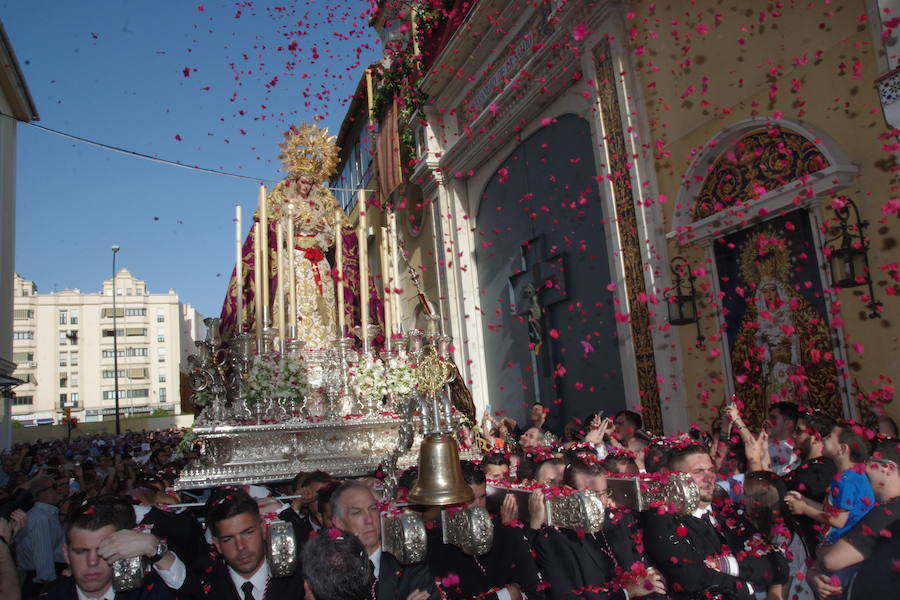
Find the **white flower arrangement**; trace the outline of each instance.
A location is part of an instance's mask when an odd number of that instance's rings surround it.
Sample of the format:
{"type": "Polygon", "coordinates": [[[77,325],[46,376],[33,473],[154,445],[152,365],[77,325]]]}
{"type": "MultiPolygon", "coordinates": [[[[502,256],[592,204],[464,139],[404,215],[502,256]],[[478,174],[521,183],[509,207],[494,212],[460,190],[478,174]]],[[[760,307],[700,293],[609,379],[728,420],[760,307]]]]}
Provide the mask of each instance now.
{"type": "Polygon", "coordinates": [[[250,401],[256,401],[272,398],[287,398],[294,399],[304,396],[307,392],[308,384],[305,365],[301,359],[288,355],[271,354],[256,357],[249,371],[246,386],[246,393],[250,401]]]}
{"type": "Polygon", "coordinates": [[[398,398],[406,397],[413,393],[416,387],[416,377],[415,370],[411,365],[409,360],[404,350],[389,358],[386,370],[386,374],[388,393],[398,398]]]}
{"type": "Polygon", "coordinates": [[[245,394],[249,402],[255,402],[274,397],[276,387],[275,383],[277,366],[277,357],[266,355],[260,355],[255,357],[250,367],[245,384],[245,394]]]}
{"type": "Polygon", "coordinates": [[[303,360],[295,356],[289,355],[282,355],[278,360],[276,378],[276,387],[275,396],[292,399],[298,399],[307,395],[308,389],[307,369],[303,360]]]}
{"type": "Polygon", "coordinates": [[[380,358],[370,354],[361,357],[360,363],[353,375],[353,387],[358,398],[364,398],[374,400],[379,400],[385,396],[388,392],[388,384],[386,376],[386,371],[384,363],[380,358]]]}

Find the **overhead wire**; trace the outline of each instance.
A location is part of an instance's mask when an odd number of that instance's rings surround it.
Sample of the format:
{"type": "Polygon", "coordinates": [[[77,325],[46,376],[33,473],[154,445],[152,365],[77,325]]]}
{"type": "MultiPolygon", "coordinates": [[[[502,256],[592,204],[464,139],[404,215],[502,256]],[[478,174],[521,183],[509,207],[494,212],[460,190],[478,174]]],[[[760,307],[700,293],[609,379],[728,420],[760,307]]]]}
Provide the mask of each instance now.
{"type": "MultiPolygon", "coordinates": [[[[24,120],[0,111],[0,116],[10,119],[27,126],[55,135],[89,145],[133,157],[148,160],[170,166],[178,167],[204,173],[231,177],[261,183],[276,184],[280,181],[264,178],[256,178],[249,176],[216,169],[188,165],[183,163],[154,156],[101,142],[72,134],[24,120]]],[[[357,191],[357,188],[328,188],[334,191],[357,191]]]]}

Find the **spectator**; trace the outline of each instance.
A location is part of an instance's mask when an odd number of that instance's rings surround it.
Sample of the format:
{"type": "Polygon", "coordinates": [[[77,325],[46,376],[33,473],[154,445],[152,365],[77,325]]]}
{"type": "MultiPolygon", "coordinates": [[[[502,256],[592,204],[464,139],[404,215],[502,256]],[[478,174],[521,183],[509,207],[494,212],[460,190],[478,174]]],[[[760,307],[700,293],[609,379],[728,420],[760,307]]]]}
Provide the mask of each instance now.
{"type": "Polygon", "coordinates": [[[792,402],[782,401],[774,403],[770,406],[766,423],[766,428],[768,435],[768,448],[773,470],[777,475],[782,476],[791,471],[799,465],[799,458],[794,452],[793,436],[798,420],[798,406],[792,402]]]}
{"type": "Polygon", "coordinates": [[[64,568],[65,559],[63,553],[64,533],[60,521],[58,507],[68,493],[68,479],[64,477],[54,477],[50,475],[38,475],[29,482],[27,488],[34,498],[34,506],[28,511],[26,527],[17,535],[17,558],[19,569],[25,572],[21,596],[28,598],[38,595],[47,588],[47,584],[55,581],[59,572],[64,568]]]}
{"type": "MultiPolygon", "coordinates": [[[[824,441],[838,424],[829,415],[819,412],[801,414],[798,418],[797,427],[794,434],[794,446],[800,457],[800,462],[796,468],[784,477],[787,489],[798,492],[816,502],[823,502],[826,496],[827,488],[837,471],[833,460],[824,455],[824,441]]],[[[806,546],[811,554],[819,542],[816,528],[816,522],[809,517],[797,515],[796,519],[806,546]]]]}
{"type": "Polygon", "coordinates": [[[839,474],[830,484],[824,502],[820,504],[794,491],[788,493],[786,501],[791,510],[796,514],[807,516],[830,527],[823,538],[825,543],[834,543],[866,514],[875,504],[874,492],[868,478],[863,474],[865,470],[862,464],[869,456],[867,442],[849,425],[833,428],[831,434],[824,439],[823,454],[834,461],[839,474]]]}
{"type": "Polygon", "coordinates": [[[855,525],[834,543],[820,546],[818,553],[819,562],[816,568],[810,570],[810,583],[822,599],[852,589],[851,598],[876,598],[888,590],[897,588],[888,586],[892,581],[896,584],[897,541],[900,537],[900,463],[900,440],[890,439],[880,442],[866,463],[866,472],[879,503],[855,525]],[[843,572],[856,566],[863,566],[849,586],[842,580],[843,590],[833,586],[826,572],[843,572]]]}
{"type": "Polygon", "coordinates": [[[362,543],[352,534],[334,529],[329,529],[311,539],[303,551],[304,600],[363,600],[370,597],[373,581],[373,572],[362,543]]]}
{"type": "Polygon", "coordinates": [[[0,517],[0,598],[7,600],[20,600],[20,587],[14,559],[12,552],[12,544],[18,531],[24,527],[27,517],[24,511],[18,509],[11,512],[9,520],[0,517]]]}
{"type": "Polygon", "coordinates": [[[804,577],[810,552],[806,546],[798,525],[784,501],[787,491],[785,484],[779,476],[770,471],[757,471],[746,474],[744,485],[743,501],[747,518],[772,546],[782,552],[789,563],[789,568],[792,578],[779,592],[778,597],[788,600],[813,600],[813,594],[804,577]]]}

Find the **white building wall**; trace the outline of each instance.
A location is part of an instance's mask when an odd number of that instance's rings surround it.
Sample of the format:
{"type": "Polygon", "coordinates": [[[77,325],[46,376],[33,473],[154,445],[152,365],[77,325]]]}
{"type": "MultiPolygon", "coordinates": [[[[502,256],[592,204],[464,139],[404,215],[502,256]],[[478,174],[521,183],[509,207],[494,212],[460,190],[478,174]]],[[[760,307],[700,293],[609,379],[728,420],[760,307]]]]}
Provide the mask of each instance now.
{"type": "MultiPolygon", "coordinates": [[[[65,400],[79,421],[113,420],[115,405],[115,368],[112,307],[112,278],[103,282],[103,293],[84,294],[77,290],[31,296],[16,295],[17,315],[27,315],[20,310],[34,310],[34,320],[16,320],[15,331],[34,331],[34,340],[18,339],[14,341],[16,357],[28,352],[34,352],[34,363],[23,363],[16,372],[17,378],[34,379],[16,389],[17,398],[33,396],[33,403],[13,406],[13,418],[26,423],[62,419],[65,400]],[[63,335],[77,332],[77,342],[63,335]]],[[[122,268],[116,275],[116,321],[118,356],[120,414],[147,414],[159,408],[177,412],[180,408],[179,371],[186,363],[185,342],[192,348],[194,328],[185,326],[184,314],[197,322],[199,315],[193,308],[180,304],[177,294],[172,290],[164,294],[150,294],[144,282],[122,268]]],[[[16,277],[16,290],[33,288],[33,282],[16,277]]]]}

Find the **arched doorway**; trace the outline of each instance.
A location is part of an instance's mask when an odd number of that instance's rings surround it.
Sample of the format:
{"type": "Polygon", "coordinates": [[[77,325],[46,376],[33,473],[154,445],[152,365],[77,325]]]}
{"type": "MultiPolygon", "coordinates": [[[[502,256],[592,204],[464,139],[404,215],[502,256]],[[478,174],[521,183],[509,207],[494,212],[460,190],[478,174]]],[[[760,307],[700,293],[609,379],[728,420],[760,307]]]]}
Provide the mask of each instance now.
{"type": "Polygon", "coordinates": [[[711,141],[692,164],[680,195],[670,235],[681,245],[698,244],[705,247],[713,273],[719,321],[727,392],[735,394],[745,405],[745,413],[751,423],[759,426],[772,402],[791,401],[824,410],[839,418],[851,414],[842,364],[845,356],[837,323],[831,322],[831,298],[822,253],[821,204],[851,182],[856,170],[829,137],[802,124],[785,121],[748,120],[734,125],[711,141]]]}
{"type": "Polygon", "coordinates": [[[568,421],[602,411],[609,414],[626,406],[609,270],[609,255],[604,228],[605,220],[595,179],[593,145],[589,122],[570,113],[559,117],[519,144],[494,173],[482,193],[476,216],[476,253],[485,350],[484,357],[490,395],[488,401],[493,411],[504,411],[522,422],[531,403],[539,400],[550,409],[550,426],[559,433],[568,421]]]}

